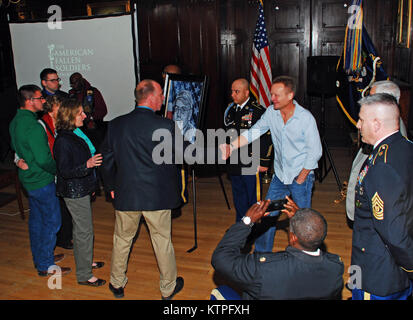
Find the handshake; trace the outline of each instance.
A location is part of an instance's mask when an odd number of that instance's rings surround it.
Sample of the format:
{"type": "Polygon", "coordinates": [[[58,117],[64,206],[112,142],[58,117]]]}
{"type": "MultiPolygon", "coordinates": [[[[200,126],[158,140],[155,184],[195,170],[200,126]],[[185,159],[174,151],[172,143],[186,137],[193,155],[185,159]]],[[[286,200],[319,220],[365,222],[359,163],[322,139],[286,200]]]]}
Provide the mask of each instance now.
{"type": "MultiPolygon", "coordinates": [[[[219,148],[221,152],[221,159],[223,160],[227,160],[231,155],[233,151],[237,148],[239,148],[246,144],[246,141],[241,135],[239,140],[235,140],[229,144],[221,144],[220,143],[219,148]],[[236,142],[238,146],[236,148],[233,144],[233,142],[236,142]]],[[[256,169],[260,172],[266,172],[268,169],[268,167],[258,166],[258,169],[256,169]]]]}
{"type": "Polygon", "coordinates": [[[219,148],[221,152],[221,156],[222,160],[226,160],[230,157],[233,150],[234,150],[234,146],[233,148],[232,144],[221,144],[220,143],[219,148]]]}

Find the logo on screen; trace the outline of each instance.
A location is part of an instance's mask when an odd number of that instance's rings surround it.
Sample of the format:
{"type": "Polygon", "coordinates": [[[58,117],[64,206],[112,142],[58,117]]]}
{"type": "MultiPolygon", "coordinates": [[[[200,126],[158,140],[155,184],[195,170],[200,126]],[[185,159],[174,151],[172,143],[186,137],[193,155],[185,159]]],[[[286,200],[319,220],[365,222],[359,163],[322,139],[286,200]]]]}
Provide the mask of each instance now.
{"type": "Polygon", "coordinates": [[[95,55],[94,49],[88,48],[67,48],[62,44],[49,43],[47,47],[48,49],[48,56],[50,64],[50,68],[55,69],[59,74],[61,78],[69,77],[72,73],[77,72],[87,72],[91,71],[91,58],[95,55]]]}

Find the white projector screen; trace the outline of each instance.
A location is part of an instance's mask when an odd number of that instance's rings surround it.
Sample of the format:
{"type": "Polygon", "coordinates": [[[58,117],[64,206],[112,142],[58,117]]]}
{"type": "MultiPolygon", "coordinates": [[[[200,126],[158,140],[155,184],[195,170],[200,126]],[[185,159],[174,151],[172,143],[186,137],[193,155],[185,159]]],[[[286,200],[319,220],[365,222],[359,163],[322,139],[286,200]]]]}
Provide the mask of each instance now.
{"type": "Polygon", "coordinates": [[[35,84],[40,86],[40,72],[45,68],[55,69],[61,79],[61,89],[67,93],[70,89],[69,78],[74,72],[78,72],[95,87],[100,90],[107,105],[108,113],[103,120],[108,121],[120,115],[130,112],[134,106],[134,89],[136,84],[135,71],[135,62],[133,54],[133,41],[131,21],[130,15],[63,21],[61,29],[48,29],[48,22],[9,23],[11,35],[17,86],[28,84],[35,84]]]}

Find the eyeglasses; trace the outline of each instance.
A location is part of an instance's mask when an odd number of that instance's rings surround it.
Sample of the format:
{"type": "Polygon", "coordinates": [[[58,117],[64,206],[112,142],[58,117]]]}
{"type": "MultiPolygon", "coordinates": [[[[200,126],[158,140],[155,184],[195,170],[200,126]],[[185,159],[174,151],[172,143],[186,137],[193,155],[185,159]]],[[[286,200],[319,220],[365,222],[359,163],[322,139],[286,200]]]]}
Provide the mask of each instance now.
{"type": "Polygon", "coordinates": [[[35,100],[42,100],[46,99],[42,96],[40,97],[33,97],[30,99],[35,100]]]}
{"type": "Polygon", "coordinates": [[[59,82],[62,80],[59,78],[55,79],[45,79],[45,81],[58,82],[59,82]]]}

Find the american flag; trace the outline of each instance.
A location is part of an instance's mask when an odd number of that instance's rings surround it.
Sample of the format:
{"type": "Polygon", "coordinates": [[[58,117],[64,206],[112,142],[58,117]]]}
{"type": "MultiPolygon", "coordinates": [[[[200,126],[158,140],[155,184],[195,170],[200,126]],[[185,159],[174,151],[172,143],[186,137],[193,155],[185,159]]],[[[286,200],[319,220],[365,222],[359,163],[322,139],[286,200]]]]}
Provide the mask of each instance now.
{"type": "Polygon", "coordinates": [[[250,75],[251,79],[250,90],[262,106],[268,107],[271,103],[271,96],[270,91],[272,79],[271,64],[269,53],[269,48],[265,24],[263,6],[262,1],[259,2],[259,16],[257,21],[252,49],[251,68],[250,75]]]}

